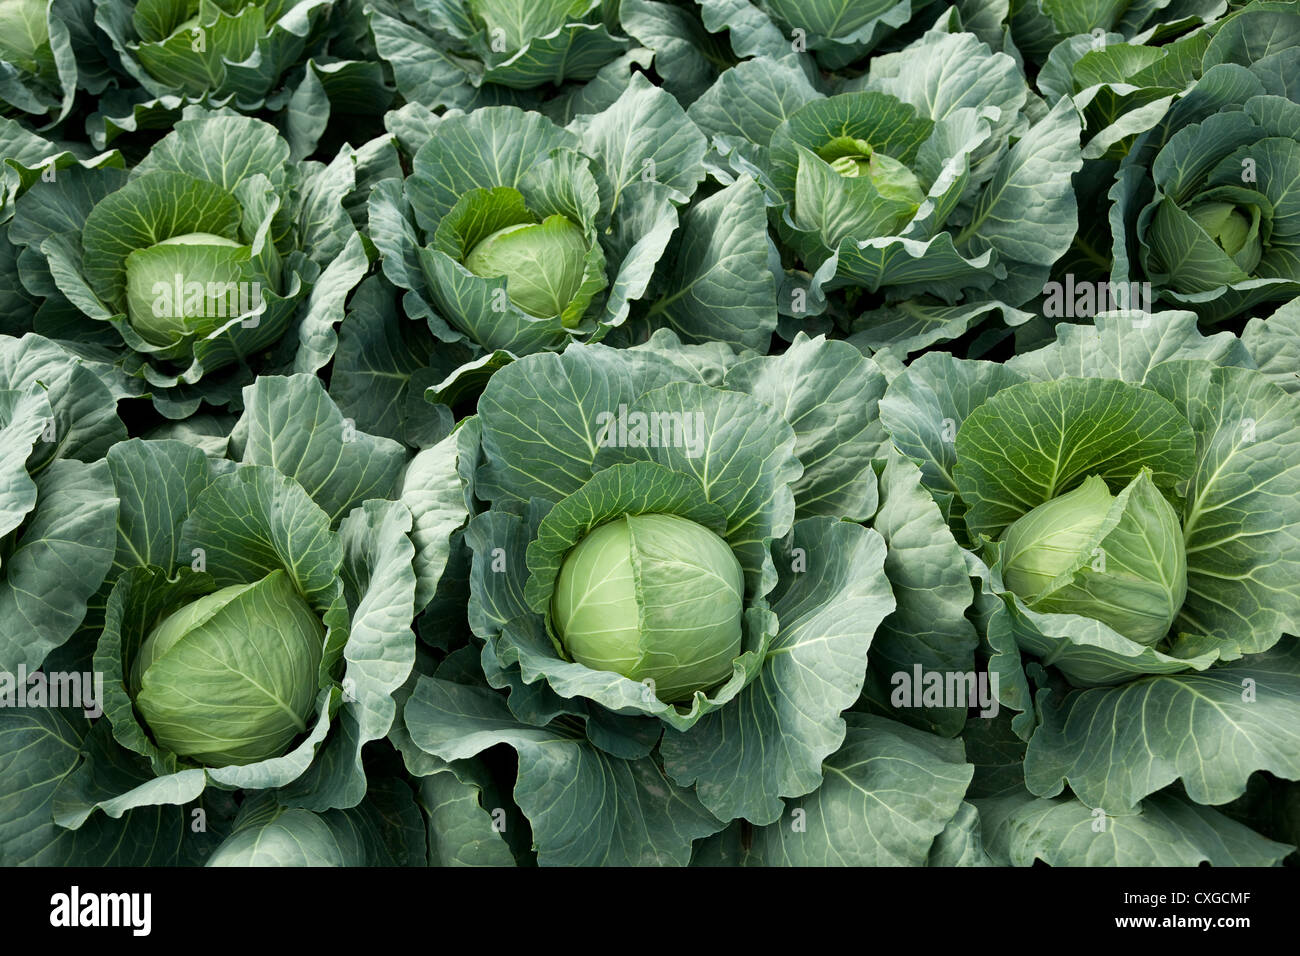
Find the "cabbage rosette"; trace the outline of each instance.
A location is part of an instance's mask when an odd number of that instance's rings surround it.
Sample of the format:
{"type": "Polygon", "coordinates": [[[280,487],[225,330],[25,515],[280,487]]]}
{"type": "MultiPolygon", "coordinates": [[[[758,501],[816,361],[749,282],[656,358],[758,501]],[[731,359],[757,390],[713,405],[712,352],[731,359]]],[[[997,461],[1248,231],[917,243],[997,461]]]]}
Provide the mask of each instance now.
{"type": "MultiPolygon", "coordinates": [[[[622,350],[576,343],[563,352],[527,356],[498,371],[481,395],[476,416],[460,427],[456,465],[474,498],[487,504],[464,530],[471,558],[468,615],[475,640],[410,685],[402,729],[391,734],[413,769],[431,758],[458,762],[504,742],[520,753],[520,791],[562,786],[573,795],[557,805],[522,802],[543,860],[575,862],[584,857],[564,836],[572,820],[594,812],[618,859],[685,863],[690,841],[739,816],[767,823],[779,817],[784,799],[817,787],[824,759],[845,741],[845,710],[877,700],[900,662],[940,652],[948,665],[973,665],[974,632],[964,615],[973,594],[956,546],[915,467],[888,450],[874,410],[886,383],[875,364],[847,344],[799,336],[781,357],[738,356],[721,346],[690,346],[663,330],[644,345],[622,350]],[[631,804],[666,786],[676,799],[651,815],[651,832],[636,833],[613,809],[595,810],[583,797],[602,776],[631,804]],[[868,650],[880,653],[880,673],[869,675],[868,650]],[[535,762],[549,740],[555,761],[535,762]]],[[[947,724],[951,715],[932,713],[916,719],[947,724]]]]}
{"type": "Polygon", "coordinates": [[[270,0],[266,2],[242,2],[235,0],[127,0],[123,2],[95,1],[95,19],[122,55],[122,66],[157,97],[180,94],[194,99],[209,94],[219,97],[234,96],[245,104],[261,102],[280,80],[283,72],[293,65],[309,41],[327,20],[335,0],[270,0]]]}
{"type": "Polygon", "coordinates": [[[345,26],[344,5],[334,0],[78,0],[88,27],[93,19],[96,41],[110,43],[114,70],[134,81],[104,96],[88,127],[89,136],[101,147],[119,135],[171,127],[191,105],[248,112],[278,113],[299,160],[312,152],[336,103],[347,112],[361,112],[392,97],[377,64],[341,58],[326,49],[345,26]]]}
{"type": "Polygon", "coordinates": [[[1205,321],[1216,322],[1246,316],[1259,304],[1290,299],[1300,293],[1300,228],[1295,224],[1300,192],[1292,172],[1300,158],[1300,99],[1287,80],[1300,68],[1300,51],[1294,44],[1300,33],[1300,15],[1293,4],[1259,3],[1218,24],[1201,58],[1202,73],[1150,130],[1138,137],[1120,164],[1110,195],[1113,242],[1112,282],[1149,283],[1156,298],[1172,307],[1194,310],[1205,321]]]}
{"type": "Polygon", "coordinates": [[[407,453],[398,443],[356,432],[331,403],[315,376],[264,377],[245,391],[246,410],[226,443],[228,457],[211,457],[181,441],[130,439],[109,448],[105,461],[120,504],[117,549],[93,666],[105,675],[104,719],[91,725],[82,747],[92,756],[59,784],[55,822],[76,831],[100,811],[114,818],[144,808],[203,800],[204,789],[275,790],[281,805],[316,811],[354,808],[367,793],[361,747],[387,733],[397,711],[393,694],[407,677],[416,655],[410,626],[418,592],[436,588],[448,544],[427,538],[411,509],[386,497],[394,492],[407,453]]]}
{"type": "Polygon", "coordinates": [[[792,49],[792,39],[797,39],[799,49],[811,52],[821,70],[841,69],[866,56],[882,40],[909,22],[918,5],[909,0],[887,0],[866,4],[855,3],[850,0],[820,0],[811,4],[792,0],[761,0],[739,3],[722,0],[700,0],[704,23],[710,31],[729,31],[732,49],[741,57],[763,54],[779,55],[792,49]]]}
{"type": "Polygon", "coordinates": [[[0,100],[6,113],[29,116],[44,126],[54,126],[66,118],[72,109],[78,87],[86,87],[96,94],[103,91],[106,81],[102,52],[98,50],[89,21],[94,13],[90,0],[6,0],[0,7],[0,100]]]}
{"type": "Polygon", "coordinates": [[[1192,313],[1105,313],[1091,326],[1061,326],[1055,342],[999,365],[936,355],[923,357],[892,382],[881,417],[898,447],[921,465],[928,485],[969,547],[968,560],[984,594],[976,601],[990,670],[999,673],[1001,701],[1020,712],[1012,726],[1029,744],[1025,765],[1028,789],[1039,796],[1054,797],[1067,782],[1084,804],[1124,813],[1164,783],[1180,777],[1196,803],[1223,803],[1239,795],[1255,768],[1290,774],[1288,760],[1255,743],[1265,727],[1292,720],[1295,654],[1283,639],[1300,617],[1294,542],[1298,529],[1288,503],[1300,489],[1300,403],[1256,366],[1239,339],[1227,333],[1203,337],[1192,313]],[[1135,773],[1116,778],[1097,754],[1148,752],[1135,773]],[[1256,697],[1242,695],[1242,680],[1273,689],[1256,697]]]}
{"type": "Polygon", "coordinates": [[[720,176],[752,175],[764,186],[787,277],[778,302],[783,314],[805,319],[827,311],[874,348],[905,342],[910,351],[958,334],[996,308],[1014,325],[1028,317],[1014,309],[1035,296],[1078,228],[1071,175],[1078,170],[1079,114],[1065,97],[1046,111],[1030,92],[1017,61],[967,33],[947,32],[941,24],[902,50],[872,57],[869,71],[828,97],[812,85],[796,57],[760,57],[728,71],[690,107],[690,115],[711,138],[720,176]],[[862,292],[882,293],[885,307],[862,314],[862,292]],[[829,293],[848,290],[831,301],[829,293]]]}
{"type": "Polygon", "coordinates": [[[51,296],[62,305],[49,320],[60,333],[116,351],[119,366],[153,395],[156,407],[168,417],[185,418],[202,402],[238,407],[240,389],[259,371],[315,370],[327,363],[337,342],[332,326],[342,318],[344,297],[367,269],[366,253],[343,204],[359,173],[355,154],[347,149],[329,168],[316,163],[291,164],[289,146],[270,124],[249,118],[196,112],[160,141],[128,174],[116,169],[67,169],[56,182],[40,182],[20,197],[9,239],[22,248],[18,273],[28,291],[51,296]]]}
{"type": "MultiPolygon", "coordinates": [[[[409,178],[380,182],[370,198],[370,225],[388,279],[402,290],[405,314],[426,323],[435,338],[464,352],[463,363],[436,388],[435,397],[449,404],[466,391],[478,390],[494,371],[519,356],[563,349],[570,341],[596,341],[627,320],[632,303],[647,293],[656,265],[678,226],[678,207],[687,202],[704,176],[705,139],[673,97],[637,76],[606,111],[579,116],[563,128],[542,115],[502,106],[428,117],[429,133],[415,152],[409,178]]],[[[766,249],[753,263],[767,281],[766,249]]],[[[709,250],[703,258],[710,265],[726,252],[709,250]]],[[[695,280],[689,273],[679,280],[688,291],[695,280]]]]}
{"type": "Polygon", "coordinates": [[[633,45],[618,29],[619,3],[602,0],[546,0],[523,7],[508,0],[439,0],[415,4],[378,0],[367,4],[366,13],[379,55],[391,66],[398,87],[410,100],[434,107],[440,105],[465,109],[509,102],[535,109],[556,90],[589,82],[633,45]]]}

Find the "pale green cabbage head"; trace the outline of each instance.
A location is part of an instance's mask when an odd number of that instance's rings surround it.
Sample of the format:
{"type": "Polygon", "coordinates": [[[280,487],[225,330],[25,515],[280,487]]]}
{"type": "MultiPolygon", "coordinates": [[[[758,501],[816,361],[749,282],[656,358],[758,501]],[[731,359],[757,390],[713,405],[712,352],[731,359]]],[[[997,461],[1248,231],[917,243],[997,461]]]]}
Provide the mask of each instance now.
{"type": "Polygon", "coordinates": [[[1003,578],[1007,587],[1035,610],[1047,613],[1072,613],[1099,620],[1135,642],[1150,646],[1166,636],[1186,596],[1187,580],[1185,545],[1177,514],[1144,472],[1116,497],[1100,476],[1090,476],[1080,487],[1041,504],[1014,522],[1003,535],[1003,578]]]}
{"type": "Polygon", "coordinates": [[[732,672],[732,662],[741,652],[744,584],[742,568],[725,541],[713,532],[688,519],[666,514],[626,515],[592,530],[565,558],[552,601],[552,619],[560,644],[572,659],[594,669],[612,671],[637,681],[652,681],[657,698],[665,702],[677,702],[721,682],[732,672]]]}
{"type": "Polygon", "coordinates": [[[155,346],[169,346],[195,336],[206,336],[236,321],[256,321],[248,315],[257,311],[267,293],[274,292],[279,278],[278,260],[268,254],[259,262],[252,262],[250,247],[235,240],[209,233],[197,232],[171,237],[126,255],[127,318],[137,334],[155,346]]]}
{"type": "Polygon", "coordinates": [[[906,165],[874,148],[868,141],[842,135],[831,140],[817,150],[818,155],[842,176],[853,178],[869,178],[882,196],[891,199],[908,201],[918,206],[924,199],[925,193],[918,179],[906,165]]]}
{"type": "Polygon", "coordinates": [[[465,267],[475,274],[484,277],[505,276],[509,300],[522,311],[539,318],[555,317],[561,314],[583,285],[588,244],[583,229],[564,216],[556,214],[547,217],[540,223],[518,223],[496,231],[477,244],[465,258],[465,267]]]}
{"type": "Polygon", "coordinates": [[[158,745],[174,753],[211,766],[242,765],[281,755],[296,736],[306,729],[316,695],[325,632],[320,620],[283,571],[277,570],[254,583],[228,586],[182,607],[156,625],[143,642],[131,669],[136,706],[158,745]]]}

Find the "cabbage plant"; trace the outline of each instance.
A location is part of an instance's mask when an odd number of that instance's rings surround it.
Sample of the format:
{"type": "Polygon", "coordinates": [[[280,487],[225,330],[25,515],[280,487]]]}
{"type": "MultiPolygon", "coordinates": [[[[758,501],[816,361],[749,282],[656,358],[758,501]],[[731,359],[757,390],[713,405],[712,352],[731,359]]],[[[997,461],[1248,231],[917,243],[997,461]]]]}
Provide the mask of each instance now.
{"type": "Polygon", "coordinates": [[[393,0],[368,0],[365,6],[378,53],[390,64],[397,86],[408,98],[431,108],[485,106],[514,102],[521,106],[540,106],[544,98],[558,87],[590,81],[633,45],[618,27],[619,3],[602,0],[550,0],[525,6],[505,0],[418,0],[414,3],[400,3],[393,0]]]}
{"type": "Polygon", "coordinates": [[[1300,153],[1295,118],[1300,115],[1300,101],[1288,80],[1300,64],[1300,55],[1291,39],[1300,34],[1300,15],[1292,4],[1259,4],[1222,23],[1204,52],[1200,78],[1123,157],[1112,191],[1111,225],[1114,239],[1112,281],[1127,283],[1149,282],[1156,297],[1171,306],[1189,308],[1209,322],[1244,316],[1261,303],[1290,299],[1300,292],[1300,262],[1296,254],[1298,235],[1291,212],[1298,196],[1291,172],[1300,153]]]}
{"type": "Polygon", "coordinates": [[[1012,41],[1024,55],[1040,63],[1071,39],[1085,37],[1090,41],[1109,35],[1153,48],[1169,40],[1214,22],[1227,11],[1229,5],[1185,0],[1158,4],[1139,3],[1132,0],[1105,0],[1101,3],[1085,4],[1054,3],[1050,0],[1010,0],[1008,22],[1012,41]]]}
{"type": "Polygon", "coordinates": [[[247,0],[177,0],[173,2],[127,2],[107,3],[96,0],[96,19],[125,55],[122,63],[144,86],[156,88],[159,94],[178,93],[190,97],[234,95],[246,103],[264,98],[287,67],[293,64],[328,15],[333,0],[272,0],[254,3],[247,0]]]}
{"type": "Polygon", "coordinates": [[[72,108],[79,83],[89,82],[101,91],[104,85],[80,74],[78,59],[93,43],[85,30],[93,9],[89,0],[6,0],[0,7],[0,100],[9,112],[29,115],[40,120],[40,125],[52,125],[66,118],[72,108]]]}
{"type": "Polygon", "coordinates": [[[10,240],[9,227],[16,210],[16,199],[45,178],[75,166],[94,168],[123,168],[125,160],[116,150],[95,154],[83,144],[52,138],[24,127],[19,121],[0,116],[0,147],[6,159],[0,174],[0,315],[0,331],[19,336],[33,330],[35,315],[44,300],[40,295],[32,292],[23,285],[18,264],[19,248],[10,240]]]}
{"type": "MultiPolygon", "coordinates": [[[[626,321],[633,302],[645,293],[657,264],[678,225],[678,207],[688,201],[704,175],[705,139],[674,99],[640,77],[604,112],[584,115],[562,128],[542,115],[503,105],[431,118],[432,129],[415,153],[409,178],[380,182],[370,199],[370,227],[388,279],[407,291],[402,303],[407,316],[424,321],[438,339],[468,347],[470,359],[443,382],[441,392],[449,401],[516,356],[561,349],[573,340],[598,340],[626,321]]],[[[709,267],[724,251],[706,250],[703,266],[709,267]]],[[[766,275],[765,248],[754,265],[766,275]]]]}
{"type": "MultiPolygon", "coordinates": [[[[798,336],[784,355],[765,357],[712,345],[688,345],[662,330],[643,345],[619,350],[592,343],[522,358],[495,373],[478,402],[478,413],[447,440],[447,463],[487,507],[472,517],[463,535],[471,553],[468,614],[474,640],[409,684],[404,726],[391,734],[412,769],[435,757],[461,762],[500,742],[519,751],[518,793],[542,862],[687,862],[691,840],[716,832],[738,816],[764,824],[780,817],[785,799],[811,792],[822,780],[821,762],[846,739],[846,711],[866,707],[922,631],[944,634],[951,663],[972,659],[975,635],[964,615],[973,593],[958,560],[959,551],[914,467],[884,445],[874,409],[885,384],[883,373],[848,344],[798,336]],[[597,841],[571,840],[577,819],[608,835],[597,841]],[[880,659],[884,680],[867,675],[868,650],[880,659]],[[593,800],[598,779],[618,798],[593,800]],[[645,804],[645,818],[617,809],[645,804]]],[[[403,500],[423,486],[408,479],[403,500]]]]}
{"type": "Polygon", "coordinates": [[[63,780],[56,823],[73,838],[85,826],[90,841],[101,814],[148,813],[159,802],[202,800],[207,787],[274,792],[281,806],[323,811],[357,807],[368,790],[360,749],[386,734],[397,711],[394,696],[415,661],[414,637],[409,627],[418,597],[434,589],[447,558],[447,536],[428,535],[423,510],[390,500],[408,456],[400,444],[351,430],[314,376],[264,376],[244,395],[245,410],[228,441],[228,457],[211,457],[182,441],[129,439],[109,448],[103,463],[118,498],[117,545],[101,630],[94,645],[94,668],[105,675],[105,719],[94,724],[84,745],[100,755],[63,780]],[[171,503],[164,515],[151,508],[157,492],[171,503]]]}
{"type": "Polygon", "coordinates": [[[1078,170],[1079,116],[1066,98],[1047,110],[1030,92],[1015,58],[991,49],[972,34],[951,32],[942,24],[901,50],[872,57],[868,72],[827,97],[813,86],[796,58],[755,58],[727,72],[690,107],[690,115],[711,137],[715,153],[728,170],[754,175],[766,190],[788,277],[778,303],[783,314],[805,319],[826,310],[829,293],[849,289],[830,311],[842,324],[862,333],[864,345],[917,348],[958,334],[996,307],[1013,323],[1028,317],[1004,308],[1024,304],[1040,290],[1053,262],[1067,249],[1078,223],[1070,175],[1078,170]],[[883,295],[885,307],[858,317],[856,304],[864,291],[883,295]]]}
{"type": "Polygon", "coordinates": [[[116,353],[116,363],[153,395],[156,407],[171,418],[187,417],[205,400],[212,405],[238,404],[240,390],[257,370],[310,370],[326,364],[334,345],[333,324],[342,318],[343,298],[368,265],[365,252],[344,204],[358,177],[357,155],[347,150],[332,164],[291,164],[289,146],[269,124],[243,117],[197,113],[163,138],[129,174],[117,169],[70,169],[53,181],[36,183],[17,203],[9,239],[28,251],[18,272],[26,290],[65,301],[57,321],[58,337],[100,344],[116,353]]]}
{"type": "Polygon", "coordinates": [[[131,82],[103,99],[90,134],[101,146],[123,132],[172,127],[188,104],[278,113],[298,155],[309,153],[322,132],[333,100],[354,97],[383,102],[383,86],[372,65],[326,56],[326,47],[346,5],[332,0],[93,0],[94,27],[111,45],[117,67],[131,82]]]}
{"type": "Polygon", "coordinates": [[[1290,502],[1300,467],[1300,404],[1256,366],[1238,339],[1228,333],[1202,337],[1191,312],[1130,312],[1100,315],[1094,325],[1058,327],[1056,342],[996,365],[938,354],[922,357],[894,380],[880,406],[894,443],[920,464],[959,537],[971,548],[971,570],[981,582],[980,617],[991,670],[999,675],[1003,702],[1019,713],[1006,729],[1028,743],[1024,757],[1025,793],[997,813],[1036,813],[1067,786],[1085,807],[1128,813],[1166,784],[1179,779],[1192,805],[1216,806],[1238,798],[1256,769],[1291,774],[1292,759],[1269,754],[1268,727],[1294,709],[1295,652],[1287,637],[1300,611],[1293,542],[1297,529],[1290,502]],[[1243,680],[1274,689],[1259,698],[1242,699],[1243,680]],[[1128,754],[1124,773],[1099,754],[1128,754]]]}
{"type": "Polygon", "coordinates": [[[855,3],[850,0],[815,0],[811,3],[788,0],[700,0],[703,24],[711,32],[728,31],[731,46],[740,57],[764,54],[778,57],[793,50],[812,54],[823,69],[832,70],[844,68],[864,57],[893,32],[906,25],[921,5],[913,0],[881,0],[869,3],[855,3]]]}
{"type": "Polygon", "coordinates": [[[1102,158],[1117,162],[1125,156],[1135,137],[1160,121],[1172,102],[1200,73],[1202,59],[1212,39],[1213,27],[1196,31],[1164,45],[1146,45],[1116,32],[1079,34],[1061,41],[1053,48],[1035,82],[1039,90],[1049,100],[1069,95],[1082,114],[1084,130],[1083,154],[1086,160],[1102,158]]]}

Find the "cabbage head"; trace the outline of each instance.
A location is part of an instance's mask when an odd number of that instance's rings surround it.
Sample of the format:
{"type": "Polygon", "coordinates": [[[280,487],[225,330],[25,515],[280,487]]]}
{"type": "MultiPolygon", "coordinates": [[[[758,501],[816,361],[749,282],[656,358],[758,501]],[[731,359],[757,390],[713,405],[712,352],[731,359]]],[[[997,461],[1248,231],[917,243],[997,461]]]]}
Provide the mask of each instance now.
{"type": "Polygon", "coordinates": [[[744,582],[742,568],[724,540],[702,525],[672,514],[625,515],[593,530],[565,557],[552,600],[552,620],[563,649],[576,661],[594,669],[608,670],[638,681],[651,681],[660,700],[678,701],[720,683],[730,674],[732,662],[741,653],[744,582]]]}
{"type": "Polygon", "coordinates": [[[136,705],[157,742],[177,755],[215,766],[250,763],[281,755],[298,735],[305,731],[313,710],[325,632],[323,624],[281,569],[253,583],[228,586],[180,607],[162,620],[148,635],[137,654],[131,673],[136,705]]]}
{"type": "Polygon", "coordinates": [[[1117,496],[1112,496],[1103,478],[1093,474],[1078,488],[1035,507],[1008,528],[1003,537],[1003,578],[1008,588],[1038,612],[1081,614],[1101,621],[1135,642],[1150,646],[1165,637],[1185,598],[1187,586],[1186,558],[1181,527],[1176,513],[1151,482],[1149,472],[1144,472],[1117,496]]]}

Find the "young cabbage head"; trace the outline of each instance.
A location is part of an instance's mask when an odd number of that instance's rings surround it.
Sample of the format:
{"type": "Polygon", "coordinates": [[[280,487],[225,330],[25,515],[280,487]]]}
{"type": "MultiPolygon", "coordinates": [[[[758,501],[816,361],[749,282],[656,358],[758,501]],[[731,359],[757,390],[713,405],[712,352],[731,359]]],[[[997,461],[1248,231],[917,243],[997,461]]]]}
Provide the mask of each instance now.
{"type": "Polygon", "coordinates": [[[1206,201],[1191,207],[1188,211],[1193,221],[1228,254],[1242,271],[1250,273],[1257,267],[1262,255],[1262,245],[1260,239],[1260,225],[1261,215],[1258,206],[1250,205],[1239,206],[1227,201],[1206,201]]]}
{"type": "Polygon", "coordinates": [[[1013,523],[1003,535],[1002,572],[1005,585],[1031,608],[1044,613],[1071,613],[1099,620],[1130,640],[1150,646],[1166,635],[1185,598],[1187,586],[1185,545],[1177,514],[1144,471],[1115,497],[1101,476],[1091,476],[1080,487],[1036,507],[1013,523]]]}
{"type": "Polygon", "coordinates": [[[560,315],[582,286],[588,248],[583,230],[565,216],[557,214],[546,217],[541,223],[519,223],[496,231],[479,242],[466,256],[464,264],[474,274],[484,277],[505,276],[507,293],[511,302],[522,311],[538,318],[548,318],[560,315]]]}
{"type": "Polygon", "coordinates": [[[818,231],[824,244],[835,247],[845,237],[865,238],[898,234],[915,216],[926,195],[919,180],[906,164],[877,150],[867,141],[849,136],[838,136],[816,148],[816,157],[824,162],[834,175],[826,177],[817,162],[806,156],[801,158],[795,182],[794,208],[795,220],[802,228],[818,231]]]}
{"type": "Polygon", "coordinates": [[[255,583],[226,587],[186,605],[161,621],[146,637],[134,661],[131,682],[137,707],[158,745],[172,752],[210,766],[242,765],[281,755],[296,736],[306,729],[318,688],[318,674],[325,634],[321,622],[284,572],[278,569],[255,583]]]}
{"type": "Polygon", "coordinates": [[[876,150],[866,141],[845,136],[832,139],[818,150],[818,155],[840,175],[847,178],[869,178],[882,198],[910,203],[915,207],[925,200],[925,194],[918,179],[906,165],[876,150]]]}
{"type": "Polygon", "coordinates": [[[151,246],[133,251],[125,258],[128,321],[140,336],[154,345],[168,346],[193,336],[205,336],[260,307],[264,294],[278,284],[278,264],[269,251],[266,263],[254,264],[250,259],[250,248],[240,242],[210,233],[191,233],[167,238],[151,246]]]}
{"type": "Polygon", "coordinates": [[[714,532],[688,519],[664,513],[622,516],[591,531],[564,559],[552,601],[552,620],[561,645],[574,660],[594,669],[612,671],[637,681],[652,681],[658,699],[671,704],[720,683],[732,672],[732,661],[741,653],[744,582],[742,569],[727,543],[714,532]]]}

